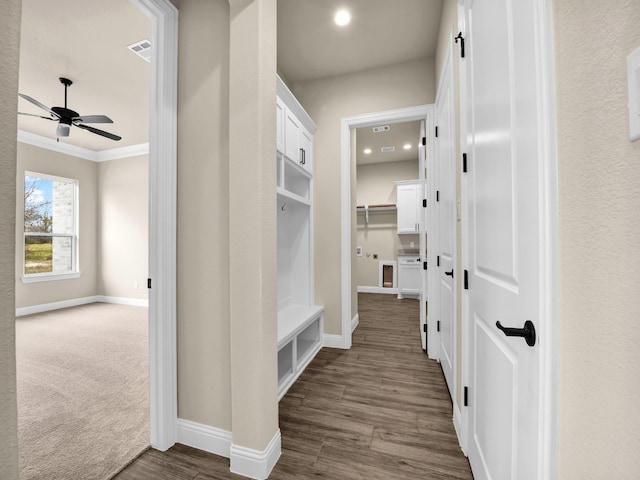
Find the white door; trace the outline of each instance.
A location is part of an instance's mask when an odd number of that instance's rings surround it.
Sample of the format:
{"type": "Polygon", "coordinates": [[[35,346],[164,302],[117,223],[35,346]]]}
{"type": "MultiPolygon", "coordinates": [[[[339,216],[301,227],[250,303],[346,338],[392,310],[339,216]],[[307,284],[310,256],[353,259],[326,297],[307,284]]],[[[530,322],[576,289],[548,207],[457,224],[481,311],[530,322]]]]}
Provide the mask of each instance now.
{"type": "MultiPolygon", "coordinates": [[[[421,262],[420,271],[420,332],[422,349],[427,351],[427,336],[426,327],[427,323],[428,279],[427,270],[423,268],[421,262]]],[[[419,162],[419,179],[421,187],[421,196],[420,203],[422,203],[422,199],[426,199],[426,153],[427,149],[426,142],[426,122],[422,120],[420,126],[420,131],[418,140],[419,162]]],[[[422,208],[419,217],[419,222],[423,227],[420,233],[420,259],[426,263],[427,259],[427,208],[422,208]]]]}
{"type": "Polygon", "coordinates": [[[540,326],[542,269],[541,182],[544,163],[542,141],[545,120],[542,116],[544,71],[540,63],[541,41],[539,23],[541,8],[538,1],[481,0],[467,3],[464,11],[467,24],[465,54],[469,168],[466,175],[468,226],[468,252],[469,283],[466,325],[469,336],[469,380],[467,453],[476,479],[510,479],[525,480],[542,478],[539,458],[540,406],[540,331],[533,347],[520,337],[507,337],[496,325],[522,329],[527,321],[540,326]]]}
{"type": "Polygon", "coordinates": [[[438,249],[439,263],[438,270],[439,318],[440,362],[452,398],[454,398],[455,334],[455,275],[460,273],[455,271],[456,233],[456,180],[453,111],[454,106],[451,79],[451,65],[448,57],[445,63],[435,105],[436,115],[437,135],[435,139],[436,159],[437,164],[436,173],[436,209],[438,221],[435,233],[438,237],[438,249]]]}

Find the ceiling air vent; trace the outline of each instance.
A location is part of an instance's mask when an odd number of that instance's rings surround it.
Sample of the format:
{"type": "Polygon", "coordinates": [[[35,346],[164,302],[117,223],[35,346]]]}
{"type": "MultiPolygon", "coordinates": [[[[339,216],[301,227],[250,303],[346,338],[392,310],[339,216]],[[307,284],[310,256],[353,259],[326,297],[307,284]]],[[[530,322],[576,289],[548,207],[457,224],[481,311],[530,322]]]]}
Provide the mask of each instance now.
{"type": "Polygon", "coordinates": [[[390,126],[388,125],[384,125],[382,126],[377,126],[372,128],[373,132],[376,133],[385,132],[390,131],[390,126]]]}
{"type": "Polygon", "coordinates": [[[145,39],[143,40],[127,46],[129,47],[126,47],[146,61],[150,63],[151,53],[151,44],[149,40],[145,39]]]}
{"type": "Polygon", "coordinates": [[[384,153],[388,153],[396,151],[394,146],[384,146],[386,147],[381,147],[381,152],[384,153]]]}

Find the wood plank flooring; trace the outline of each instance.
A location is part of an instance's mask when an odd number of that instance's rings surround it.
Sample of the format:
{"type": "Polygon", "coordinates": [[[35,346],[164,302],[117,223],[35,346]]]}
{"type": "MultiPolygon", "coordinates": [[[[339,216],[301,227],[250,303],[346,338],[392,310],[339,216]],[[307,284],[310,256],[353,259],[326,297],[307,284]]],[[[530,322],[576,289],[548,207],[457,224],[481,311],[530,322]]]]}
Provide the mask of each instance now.
{"type": "MultiPolygon", "coordinates": [[[[352,480],[473,479],[468,462],[461,452],[452,422],[452,405],[439,364],[428,359],[421,348],[418,323],[419,307],[417,300],[397,300],[394,295],[359,294],[360,323],[353,336],[352,350],[323,349],[280,402],[280,427],[282,435],[282,456],[269,478],[275,480],[303,479],[352,480]]],[[[244,479],[229,472],[229,460],[181,445],[176,445],[167,452],[147,451],[115,478],[119,480],[138,480],[142,479],[179,480],[244,479]]]]}

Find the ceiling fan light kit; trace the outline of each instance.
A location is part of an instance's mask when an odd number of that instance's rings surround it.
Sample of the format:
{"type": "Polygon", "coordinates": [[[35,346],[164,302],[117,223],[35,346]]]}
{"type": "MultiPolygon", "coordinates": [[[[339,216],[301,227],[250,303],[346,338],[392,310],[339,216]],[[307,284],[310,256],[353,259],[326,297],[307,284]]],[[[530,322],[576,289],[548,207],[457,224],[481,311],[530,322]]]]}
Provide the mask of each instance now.
{"type": "Polygon", "coordinates": [[[49,113],[49,117],[19,112],[20,115],[33,116],[49,120],[58,121],[56,132],[57,137],[68,137],[72,125],[90,132],[115,141],[121,140],[120,136],[86,125],[88,123],[114,123],[111,119],[105,115],[93,115],[81,116],[75,111],[67,108],[67,88],[73,84],[72,80],[60,76],[59,80],[64,85],[65,91],[65,96],[64,107],[48,107],[36,100],[24,94],[18,93],[19,96],[49,113]]]}

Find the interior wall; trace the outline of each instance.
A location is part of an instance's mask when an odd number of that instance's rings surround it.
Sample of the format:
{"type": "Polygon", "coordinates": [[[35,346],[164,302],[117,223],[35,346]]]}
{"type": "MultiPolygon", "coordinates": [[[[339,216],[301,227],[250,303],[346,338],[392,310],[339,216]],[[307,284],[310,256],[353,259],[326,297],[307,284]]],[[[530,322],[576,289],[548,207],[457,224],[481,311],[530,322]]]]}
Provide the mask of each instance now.
{"type": "Polygon", "coordinates": [[[0,477],[4,480],[18,480],[17,410],[17,402],[15,352],[15,247],[16,203],[15,188],[17,145],[16,137],[17,125],[17,104],[21,0],[6,0],[0,3],[0,46],[2,50],[0,57],[0,146],[0,225],[0,303],[0,477]]]}
{"type": "MultiPolygon", "coordinates": [[[[397,235],[397,212],[370,212],[368,225],[365,221],[365,213],[359,213],[357,217],[357,245],[363,247],[363,256],[356,257],[357,285],[378,287],[379,281],[379,261],[396,261],[398,248],[409,249],[414,241],[414,248],[419,249],[419,235],[403,234],[397,235]],[[374,254],[378,254],[378,259],[373,258],[374,254]]],[[[419,176],[419,161],[415,160],[363,165],[357,166],[357,205],[396,204],[396,181],[409,180],[416,180],[419,176]]]]}
{"type": "Polygon", "coordinates": [[[98,274],[97,227],[98,206],[97,183],[98,168],[96,163],[91,161],[23,143],[17,143],[17,171],[13,188],[15,193],[16,211],[16,218],[23,218],[24,200],[23,188],[25,171],[78,180],[78,268],[81,275],[77,278],[24,284],[21,280],[23,273],[23,253],[24,225],[22,221],[17,221],[15,243],[18,254],[14,257],[15,286],[16,296],[15,307],[19,308],[96,295],[98,274]]]}
{"type": "Polygon", "coordinates": [[[640,382],[637,370],[640,363],[640,331],[636,326],[640,312],[640,251],[640,141],[629,142],[626,56],[640,46],[640,3],[635,0],[611,3],[576,0],[553,0],[556,68],[559,215],[559,311],[558,315],[559,461],[558,479],[602,478],[636,478],[640,469],[640,416],[636,401],[640,394],[640,382]]]}
{"type": "Polygon", "coordinates": [[[229,173],[228,163],[229,129],[229,2],[225,0],[198,2],[175,0],[179,11],[178,148],[177,279],[178,395],[178,417],[231,431],[229,259],[229,173]]]}
{"type": "Polygon", "coordinates": [[[148,155],[98,163],[98,280],[97,291],[99,295],[137,299],[148,299],[148,292],[146,282],[148,275],[148,230],[149,168],[148,155]]]}
{"type": "MultiPolygon", "coordinates": [[[[315,192],[314,207],[316,237],[315,242],[315,303],[325,306],[325,333],[340,336],[342,323],[341,312],[341,218],[336,212],[341,211],[341,184],[340,125],[343,117],[433,103],[435,97],[434,74],[434,58],[426,58],[422,60],[347,75],[293,84],[292,91],[318,126],[314,139],[314,178],[315,192]]],[[[351,304],[358,300],[354,297],[351,304]]]]}

